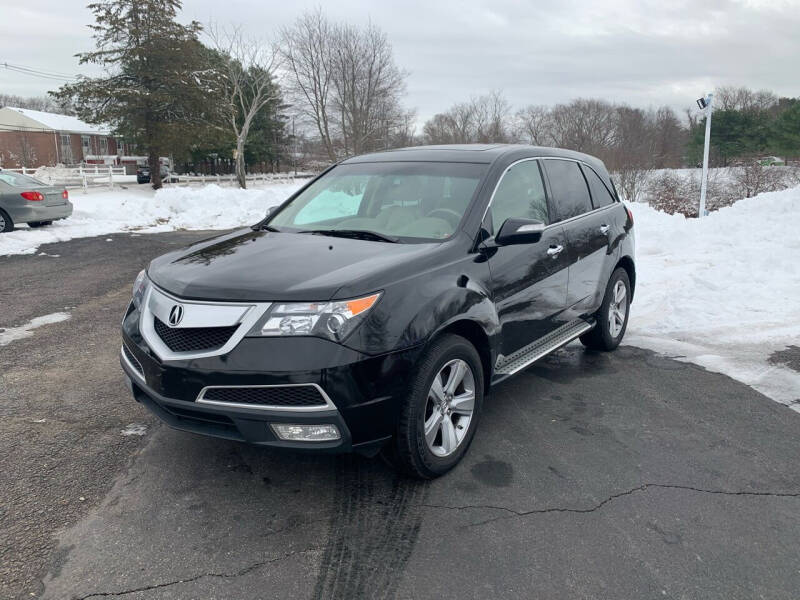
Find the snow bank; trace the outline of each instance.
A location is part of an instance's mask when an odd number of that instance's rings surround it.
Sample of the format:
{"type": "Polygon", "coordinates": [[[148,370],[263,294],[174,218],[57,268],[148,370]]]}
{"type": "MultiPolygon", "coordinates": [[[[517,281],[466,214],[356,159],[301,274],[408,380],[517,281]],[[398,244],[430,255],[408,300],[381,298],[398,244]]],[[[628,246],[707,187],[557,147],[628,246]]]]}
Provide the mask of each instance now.
{"type": "Polygon", "coordinates": [[[650,349],[696,363],[739,380],[786,404],[800,400],[800,374],[783,367],[767,364],[769,355],[790,345],[800,345],[800,187],[742,200],[701,220],[661,213],[643,204],[629,204],[634,214],[637,248],[637,287],[625,343],[650,349]]]}
{"type": "Polygon", "coordinates": [[[74,213],[69,219],[58,221],[43,229],[29,229],[22,226],[16,231],[0,235],[0,255],[23,254],[34,253],[40,245],[73,239],[134,230],[152,232],[178,230],[227,229],[254,223],[263,217],[267,208],[279,204],[298,188],[302,183],[268,184],[267,186],[244,190],[210,185],[203,187],[170,187],[154,192],[150,189],[90,190],[88,194],[74,192],[69,196],[74,205],[74,213]]]}

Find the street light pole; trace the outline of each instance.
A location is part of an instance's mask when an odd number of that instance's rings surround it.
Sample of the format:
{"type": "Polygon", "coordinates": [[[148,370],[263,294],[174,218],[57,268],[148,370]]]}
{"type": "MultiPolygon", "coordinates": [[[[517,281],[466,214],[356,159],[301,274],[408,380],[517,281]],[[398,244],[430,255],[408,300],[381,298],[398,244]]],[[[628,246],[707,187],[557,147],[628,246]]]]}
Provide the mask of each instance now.
{"type": "Polygon", "coordinates": [[[708,175],[709,154],[711,125],[713,93],[709,93],[705,101],[706,119],[703,163],[701,185],[701,191],[698,218],[706,217],[706,199],[708,175]]]}

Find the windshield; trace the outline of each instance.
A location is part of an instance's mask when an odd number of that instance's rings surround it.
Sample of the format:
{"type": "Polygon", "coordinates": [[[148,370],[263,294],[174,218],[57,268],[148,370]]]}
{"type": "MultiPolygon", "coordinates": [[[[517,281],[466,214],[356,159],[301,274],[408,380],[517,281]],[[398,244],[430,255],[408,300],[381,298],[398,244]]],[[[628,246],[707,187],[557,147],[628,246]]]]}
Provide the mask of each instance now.
{"type": "Polygon", "coordinates": [[[32,177],[5,170],[0,170],[0,181],[12,186],[21,188],[26,187],[35,187],[46,186],[46,184],[32,177]]]}
{"type": "Polygon", "coordinates": [[[274,229],[336,235],[349,235],[366,239],[397,241],[440,241],[449,237],[456,231],[488,166],[484,164],[462,163],[384,162],[339,165],[315,182],[269,219],[268,225],[274,229]],[[359,235],[359,231],[377,235],[359,235]]]}

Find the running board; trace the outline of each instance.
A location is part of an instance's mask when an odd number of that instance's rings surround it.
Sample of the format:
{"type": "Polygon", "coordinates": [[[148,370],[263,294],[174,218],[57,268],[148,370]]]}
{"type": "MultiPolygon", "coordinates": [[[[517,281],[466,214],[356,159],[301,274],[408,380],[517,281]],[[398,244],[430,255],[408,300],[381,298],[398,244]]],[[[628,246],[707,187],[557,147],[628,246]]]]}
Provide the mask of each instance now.
{"type": "Polygon", "coordinates": [[[495,375],[512,375],[525,368],[537,360],[565,345],[593,328],[594,324],[581,319],[577,319],[562,326],[506,357],[499,357],[495,368],[495,375]]]}

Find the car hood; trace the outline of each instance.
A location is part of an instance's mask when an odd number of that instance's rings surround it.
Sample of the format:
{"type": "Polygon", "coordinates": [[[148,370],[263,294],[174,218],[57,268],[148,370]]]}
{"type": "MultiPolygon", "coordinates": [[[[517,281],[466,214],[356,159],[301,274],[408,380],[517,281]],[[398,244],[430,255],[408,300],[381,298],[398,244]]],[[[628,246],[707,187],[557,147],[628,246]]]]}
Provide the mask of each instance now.
{"type": "Polygon", "coordinates": [[[359,240],[311,234],[257,231],[247,229],[220,236],[162,256],[152,261],[148,269],[149,278],[159,287],[175,295],[188,299],[242,301],[319,301],[350,297],[378,290],[383,286],[407,276],[419,268],[418,260],[431,260],[431,252],[443,244],[405,244],[359,240]]]}

